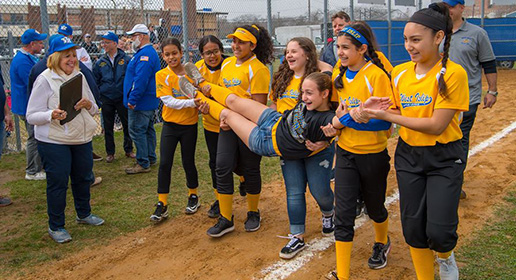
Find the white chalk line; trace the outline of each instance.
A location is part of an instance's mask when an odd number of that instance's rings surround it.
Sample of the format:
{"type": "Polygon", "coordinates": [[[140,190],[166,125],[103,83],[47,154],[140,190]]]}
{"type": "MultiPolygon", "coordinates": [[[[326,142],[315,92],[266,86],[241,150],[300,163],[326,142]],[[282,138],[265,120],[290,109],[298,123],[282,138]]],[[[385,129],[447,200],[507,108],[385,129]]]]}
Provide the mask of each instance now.
{"type": "MultiPolygon", "coordinates": [[[[317,253],[325,250],[334,244],[334,237],[324,237],[320,238],[317,238],[307,243],[307,248],[296,256],[293,260],[280,260],[261,271],[264,275],[263,279],[267,280],[284,279],[301,268],[311,260],[317,253]]],[[[495,143],[516,129],[516,120],[508,126],[488,139],[470,149],[468,158],[474,155],[495,143]]],[[[385,203],[386,207],[398,201],[399,199],[399,193],[397,188],[391,195],[387,197],[385,203]]],[[[359,228],[369,220],[365,215],[355,221],[355,230],[359,228]]]]}

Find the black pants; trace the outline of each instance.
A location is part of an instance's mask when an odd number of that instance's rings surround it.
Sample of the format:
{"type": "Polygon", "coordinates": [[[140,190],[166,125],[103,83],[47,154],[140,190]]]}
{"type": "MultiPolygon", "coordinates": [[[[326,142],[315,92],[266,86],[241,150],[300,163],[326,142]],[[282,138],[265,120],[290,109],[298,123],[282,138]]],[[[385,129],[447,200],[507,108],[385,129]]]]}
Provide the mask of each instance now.
{"type": "Polygon", "coordinates": [[[386,149],[380,153],[368,154],[355,154],[347,151],[337,146],[336,156],[337,155],[335,179],[336,214],[335,221],[335,240],[340,241],[349,242],[353,240],[354,234],[354,225],[356,213],[356,204],[359,193],[361,193],[368,211],[369,217],[377,223],[383,223],[388,217],[388,212],[384,205],[387,182],[387,176],[390,169],[390,158],[386,149]]]}
{"type": "Polygon", "coordinates": [[[195,163],[195,155],[197,136],[197,124],[191,125],[181,125],[164,121],[161,135],[160,148],[160,160],[158,176],[158,193],[162,194],[169,193],[170,189],[171,173],[176,147],[179,142],[181,146],[182,165],[186,175],[187,187],[193,189],[198,187],[198,175],[195,163]]]}
{"type": "Polygon", "coordinates": [[[458,208],[461,188],[463,180],[463,167],[465,163],[463,148],[460,140],[446,144],[436,144],[435,146],[419,147],[410,146],[399,138],[395,156],[395,165],[400,195],[400,207],[402,226],[405,241],[411,246],[417,248],[429,248],[438,252],[449,252],[455,248],[458,237],[456,232],[458,223],[458,208]]]}
{"type": "Polygon", "coordinates": [[[204,133],[207,147],[209,154],[209,167],[211,171],[212,185],[214,189],[217,189],[216,178],[216,166],[217,146],[219,133],[210,131],[205,129],[204,128],[204,133]]]}
{"type": "Polygon", "coordinates": [[[102,116],[104,124],[105,138],[105,148],[108,155],[115,155],[114,129],[115,115],[118,114],[122,124],[124,137],[123,146],[125,152],[128,153],[133,151],[133,144],[129,134],[128,121],[128,113],[127,109],[123,104],[123,100],[117,101],[113,101],[106,98],[102,103],[102,116]]]}
{"type": "Polygon", "coordinates": [[[243,175],[245,179],[245,189],[248,194],[259,194],[261,191],[261,177],[260,170],[261,156],[258,155],[250,151],[248,147],[243,143],[233,131],[227,131],[221,130],[219,134],[216,161],[216,172],[217,178],[216,183],[218,192],[221,194],[233,194],[234,190],[233,171],[238,170],[239,175],[243,175]]]}
{"type": "Polygon", "coordinates": [[[463,118],[461,123],[460,126],[461,132],[462,130],[463,137],[461,140],[461,142],[463,146],[463,150],[465,154],[465,159],[464,170],[466,167],[469,151],[469,140],[470,132],[474,124],[474,123],[476,116],[477,111],[479,104],[469,105],[469,111],[467,112],[463,112],[463,118]]]}

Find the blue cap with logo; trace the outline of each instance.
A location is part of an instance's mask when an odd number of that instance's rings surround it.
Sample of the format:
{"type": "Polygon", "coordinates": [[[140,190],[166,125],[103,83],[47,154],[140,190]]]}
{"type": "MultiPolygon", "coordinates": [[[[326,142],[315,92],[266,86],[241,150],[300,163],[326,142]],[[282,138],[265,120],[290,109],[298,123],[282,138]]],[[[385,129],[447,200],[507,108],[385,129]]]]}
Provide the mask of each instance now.
{"type": "Polygon", "coordinates": [[[50,43],[49,52],[49,54],[56,52],[63,51],[71,48],[75,48],[79,46],[75,44],[70,40],[72,39],[69,38],[59,34],[53,38],[52,39],[50,43]]]}
{"type": "Polygon", "coordinates": [[[68,36],[72,35],[73,31],[73,29],[70,25],[66,24],[60,24],[58,28],[58,33],[62,34],[63,35],[68,36]]]}
{"type": "Polygon", "coordinates": [[[103,35],[101,37],[108,40],[115,41],[113,42],[118,43],[118,36],[114,33],[110,31],[108,32],[107,32],[103,35]]]}
{"type": "Polygon", "coordinates": [[[465,1],[463,0],[444,0],[442,1],[452,7],[454,7],[458,4],[464,5],[465,3],[465,1]]]}
{"type": "Polygon", "coordinates": [[[21,39],[22,43],[25,44],[29,44],[34,41],[41,41],[46,39],[47,38],[47,34],[42,34],[37,31],[34,29],[28,29],[22,34],[21,39]]]}

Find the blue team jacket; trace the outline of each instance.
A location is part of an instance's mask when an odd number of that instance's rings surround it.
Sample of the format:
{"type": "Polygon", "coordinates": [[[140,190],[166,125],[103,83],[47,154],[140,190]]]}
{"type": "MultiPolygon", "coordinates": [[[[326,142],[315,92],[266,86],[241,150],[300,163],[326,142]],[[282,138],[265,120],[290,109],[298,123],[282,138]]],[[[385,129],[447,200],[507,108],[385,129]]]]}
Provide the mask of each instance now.
{"type": "MultiPolygon", "coordinates": [[[[79,65],[80,71],[84,76],[91,90],[97,104],[100,109],[101,106],[100,95],[99,90],[95,81],[93,74],[90,69],[79,60],[79,65]]],[[[30,71],[28,82],[27,95],[30,96],[34,83],[36,79],[41,73],[47,69],[47,62],[48,56],[46,56],[45,59],[40,60],[39,62],[34,65],[30,71]]]]}
{"type": "Polygon", "coordinates": [[[158,109],[159,101],[156,95],[156,88],[155,73],[160,70],[160,64],[158,55],[150,43],[138,50],[128,64],[124,81],[124,104],[127,108],[129,103],[135,106],[134,110],[146,111],[158,109]]]}
{"type": "Polygon", "coordinates": [[[27,93],[28,77],[32,67],[37,63],[27,54],[19,50],[14,57],[11,63],[10,70],[11,87],[12,107],[12,112],[18,115],[25,116],[29,97],[27,93]]]}
{"type": "Polygon", "coordinates": [[[102,100],[108,99],[112,101],[123,101],[123,88],[125,75],[127,66],[131,58],[122,50],[118,49],[117,55],[115,57],[113,66],[107,53],[101,56],[95,64],[93,68],[93,72],[95,79],[100,91],[100,95],[102,100]]]}

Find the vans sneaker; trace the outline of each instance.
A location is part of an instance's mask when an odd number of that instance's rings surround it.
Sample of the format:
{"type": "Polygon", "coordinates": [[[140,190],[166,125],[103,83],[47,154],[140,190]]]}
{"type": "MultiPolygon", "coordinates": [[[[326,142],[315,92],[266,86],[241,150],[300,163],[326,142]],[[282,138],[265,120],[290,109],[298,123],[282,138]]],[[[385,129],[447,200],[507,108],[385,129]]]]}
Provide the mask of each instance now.
{"type": "Polygon", "coordinates": [[[294,235],[290,234],[289,235],[288,237],[281,237],[284,238],[289,238],[290,240],[287,244],[287,245],[282,248],[279,254],[280,258],[287,259],[291,259],[304,249],[305,249],[305,245],[304,240],[294,235]]]}
{"type": "Polygon", "coordinates": [[[329,216],[322,215],[322,235],[325,236],[332,236],[335,230],[334,217],[335,219],[335,212],[334,212],[329,216]]]}

